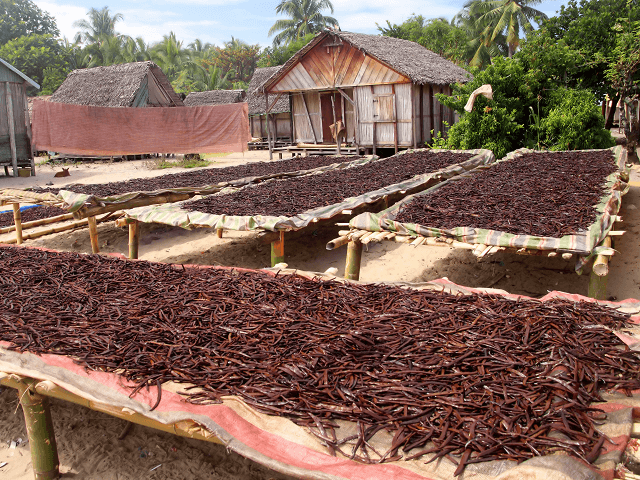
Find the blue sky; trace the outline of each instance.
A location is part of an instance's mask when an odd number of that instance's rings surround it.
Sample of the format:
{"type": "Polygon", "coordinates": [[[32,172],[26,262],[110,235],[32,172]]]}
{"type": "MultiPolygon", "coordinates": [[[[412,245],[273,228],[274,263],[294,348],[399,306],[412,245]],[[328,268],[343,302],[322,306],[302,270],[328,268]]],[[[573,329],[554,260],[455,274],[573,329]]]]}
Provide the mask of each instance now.
{"type": "MultiPolygon", "coordinates": [[[[73,22],[86,17],[86,12],[92,7],[99,9],[107,5],[112,13],[122,13],[125,19],[117,24],[117,32],[135,37],[143,37],[148,44],[161,40],[163,35],[173,30],[179,40],[183,40],[185,45],[198,38],[205,42],[220,45],[234,37],[251,44],[270,45],[273,38],[268,36],[268,30],[279,17],[274,10],[280,0],[115,0],[96,4],[94,0],[34,0],[34,3],[54,17],[62,34],[71,40],[77,29],[72,26],[73,22]]],[[[332,0],[334,7],[334,16],[339,22],[342,30],[363,33],[377,34],[376,23],[386,26],[386,20],[400,24],[413,13],[422,14],[427,18],[442,17],[451,19],[461,8],[465,0],[457,0],[446,3],[434,0],[332,0]]],[[[550,16],[555,15],[564,1],[544,1],[536,7],[550,16]]]]}

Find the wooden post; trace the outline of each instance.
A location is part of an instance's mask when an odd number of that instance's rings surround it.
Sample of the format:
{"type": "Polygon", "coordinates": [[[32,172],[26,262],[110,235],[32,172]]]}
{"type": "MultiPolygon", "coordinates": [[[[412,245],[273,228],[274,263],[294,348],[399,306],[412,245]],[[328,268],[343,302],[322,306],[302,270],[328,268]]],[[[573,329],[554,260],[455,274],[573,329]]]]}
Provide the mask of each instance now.
{"type": "Polygon", "coordinates": [[[435,130],[435,126],[434,121],[435,123],[434,110],[434,102],[433,85],[429,84],[429,94],[430,126],[432,131],[429,132],[430,140],[432,142],[433,142],[433,138],[436,133],[435,130]]]}
{"type": "Polygon", "coordinates": [[[424,133],[424,85],[420,84],[419,103],[419,122],[420,132],[418,138],[423,147],[424,145],[425,138],[424,133]]]}
{"type": "Polygon", "coordinates": [[[305,93],[301,93],[302,102],[305,110],[306,116],[310,126],[313,137],[314,143],[316,144],[318,143],[317,138],[309,112],[304,94],[305,93]]]}
{"type": "Polygon", "coordinates": [[[19,245],[23,243],[22,224],[21,220],[20,203],[13,203],[14,220],[16,232],[16,243],[19,245]]]}
{"type": "Polygon", "coordinates": [[[337,122],[336,118],[335,105],[334,94],[332,91],[331,95],[332,113],[333,116],[334,130],[336,133],[335,137],[336,143],[336,153],[341,156],[341,149],[339,137],[339,132],[337,132],[337,122]]]}
{"type": "Polygon", "coordinates": [[[25,109],[25,120],[26,128],[28,139],[30,160],[31,166],[31,176],[35,176],[35,164],[33,148],[32,143],[32,133],[30,115],[29,116],[28,99],[26,93],[26,82],[23,82],[22,87],[24,107],[25,109]]]}
{"type": "Polygon", "coordinates": [[[266,91],[265,93],[265,116],[266,120],[265,122],[267,134],[268,147],[269,151],[269,159],[272,160],[273,158],[273,149],[271,143],[271,134],[269,126],[269,115],[268,111],[269,111],[268,97],[268,93],[266,91]]]}
{"type": "Polygon", "coordinates": [[[88,219],[89,231],[92,250],[93,254],[99,253],[99,251],[97,225],[95,216],[89,216],[88,219]]]}
{"type": "Polygon", "coordinates": [[[223,230],[222,228],[218,228],[216,231],[217,235],[217,238],[223,238],[223,230]]]}
{"type": "Polygon", "coordinates": [[[5,95],[8,125],[9,129],[9,137],[11,154],[12,160],[12,164],[14,173],[14,177],[18,177],[17,152],[16,139],[14,117],[13,104],[10,92],[9,82],[5,82],[5,95]]]}
{"type": "Polygon", "coordinates": [[[359,240],[355,239],[348,242],[345,270],[345,278],[349,280],[359,280],[363,247],[363,244],[359,240]]]}
{"type": "Polygon", "coordinates": [[[280,231],[278,239],[271,242],[271,266],[273,267],[279,263],[284,262],[284,231],[280,231]]]}
{"type": "Polygon", "coordinates": [[[25,421],[30,447],[35,480],[51,480],[59,478],[59,462],[55,437],[49,403],[47,398],[31,390],[30,386],[22,382],[26,380],[33,385],[35,380],[25,379],[19,384],[18,397],[24,413],[25,421]]]}
{"type": "MultiPolygon", "coordinates": [[[[608,265],[609,257],[604,255],[598,255],[594,260],[590,276],[588,294],[589,297],[599,300],[605,300],[606,298],[608,277],[608,265]]],[[[600,245],[606,247],[611,247],[611,238],[607,236],[600,245]]]]}
{"type": "Polygon", "coordinates": [[[394,137],[394,153],[397,154],[398,152],[398,137],[397,114],[397,108],[395,90],[395,85],[393,84],[391,85],[393,97],[393,111],[394,119],[393,117],[394,137]]]}
{"type": "MultiPolygon", "coordinates": [[[[139,259],[139,248],[140,230],[139,221],[134,219],[129,218],[127,221],[129,228],[129,259],[139,259]]],[[[92,218],[95,220],[95,217],[89,217],[92,218]]],[[[92,249],[93,247],[93,241],[92,243],[92,249]]]]}
{"type": "Polygon", "coordinates": [[[294,116],[293,107],[292,94],[288,94],[289,111],[290,121],[290,139],[291,143],[295,143],[295,137],[294,116]]]}

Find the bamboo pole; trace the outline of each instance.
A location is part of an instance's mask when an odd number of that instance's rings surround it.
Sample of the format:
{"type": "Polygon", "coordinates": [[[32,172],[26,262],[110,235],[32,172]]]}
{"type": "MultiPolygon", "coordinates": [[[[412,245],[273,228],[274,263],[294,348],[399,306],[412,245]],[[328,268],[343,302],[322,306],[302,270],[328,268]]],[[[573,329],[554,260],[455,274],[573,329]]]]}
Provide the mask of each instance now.
{"type": "MultiPolygon", "coordinates": [[[[607,284],[608,278],[608,265],[609,257],[605,255],[598,255],[594,260],[590,276],[588,296],[595,299],[602,300],[606,299],[607,284]]],[[[611,247],[611,238],[607,236],[600,245],[606,247],[611,247]]]]}
{"type": "Polygon", "coordinates": [[[216,228],[217,238],[223,238],[223,230],[222,228],[218,228],[217,230],[216,228]]]}
{"type": "Polygon", "coordinates": [[[134,219],[128,219],[129,229],[129,259],[139,259],[139,246],[140,232],[139,221],[134,219]]]}
{"type": "Polygon", "coordinates": [[[284,231],[280,231],[278,239],[271,242],[271,266],[273,267],[278,264],[284,262],[284,231]]]}
{"type": "Polygon", "coordinates": [[[23,243],[22,227],[20,207],[20,203],[13,203],[14,221],[16,233],[16,243],[19,245],[23,243]]]}
{"type": "MultiPolygon", "coordinates": [[[[37,394],[69,402],[137,424],[187,438],[192,438],[222,445],[222,441],[212,434],[204,427],[190,420],[184,420],[171,424],[165,424],[125,408],[115,408],[111,405],[95,401],[88,400],[57,385],[50,381],[43,380],[33,386],[37,394]]],[[[0,385],[18,389],[18,382],[23,380],[17,375],[0,372],[0,385]]]]}
{"type": "Polygon", "coordinates": [[[345,235],[346,236],[341,236],[327,243],[326,248],[328,250],[332,250],[340,247],[344,245],[349,243],[349,238],[345,235]]]}
{"type": "Polygon", "coordinates": [[[19,400],[23,410],[30,447],[35,480],[51,480],[59,478],[59,462],[55,437],[49,403],[47,398],[38,394],[32,388],[37,381],[25,378],[18,386],[19,400]]]}
{"type": "Polygon", "coordinates": [[[168,203],[173,203],[185,200],[190,198],[195,194],[179,193],[171,193],[169,194],[151,197],[137,198],[126,202],[101,206],[83,207],[73,213],[74,218],[79,219],[90,217],[102,214],[144,206],[168,203]]]}
{"type": "Polygon", "coordinates": [[[345,270],[345,278],[349,280],[359,280],[363,247],[363,245],[358,239],[353,239],[348,243],[345,270]]]}
{"type": "MultiPolygon", "coordinates": [[[[70,214],[65,214],[47,218],[35,220],[28,222],[22,223],[22,229],[24,230],[30,228],[68,220],[73,218],[73,214],[69,213],[70,214]]],[[[14,224],[6,227],[0,228],[0,234],[9,233],[17,229],[14,224]]]]}
{"type": "Polygon", "coordinates": [[[87,219],[88,221],[90,238],[92,250],[92,253],[96,254],[99,253],[97,225],[96,221],[95,216],[92,216],[87,219]]]}
{"type": "MultiPolygon", "coordinates": [[[[57,233],[74,229],[86,226],[88,223],[88,219],[83,219],[66,225],[62,225],[31,233],[23,234],[23,240],[33,239],[50,234],[57,233]]],[[[7,244],[11,244],[16,243],[16,238],[3,241],[3,243],[7,244]]],[[[106,219],[97,219],[97,223],[100,223],[106,220],[106,219]]]]}

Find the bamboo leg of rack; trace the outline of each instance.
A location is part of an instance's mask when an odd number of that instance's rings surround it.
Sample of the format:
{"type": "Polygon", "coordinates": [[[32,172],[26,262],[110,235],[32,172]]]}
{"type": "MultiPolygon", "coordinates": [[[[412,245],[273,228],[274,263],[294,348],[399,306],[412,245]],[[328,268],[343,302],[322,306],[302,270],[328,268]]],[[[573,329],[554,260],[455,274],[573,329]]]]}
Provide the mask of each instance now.
{"type": "Polygon", "coordinates": [[[363,247],[363,244],[357,239],[349,241],[347,248],[347,253],[345,269],[345,278],[349,280],[359,280],[363,247]]]}

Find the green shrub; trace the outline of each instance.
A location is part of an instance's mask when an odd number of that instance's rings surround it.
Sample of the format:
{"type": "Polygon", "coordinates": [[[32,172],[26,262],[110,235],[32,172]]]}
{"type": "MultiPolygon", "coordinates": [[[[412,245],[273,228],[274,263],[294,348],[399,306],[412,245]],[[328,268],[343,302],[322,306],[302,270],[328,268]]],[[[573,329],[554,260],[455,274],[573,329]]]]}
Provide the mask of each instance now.
{"type": "Polygon", "coordinates": [[[601,112],[601,108],[598,104],[595,96],[590,90],[560,88],[550,93],[547,110],[540,123],[542,142],[549,150],[572,150],[608,148],[616,144],[609,131],[605,129],[605,120],[601,112]]]}

